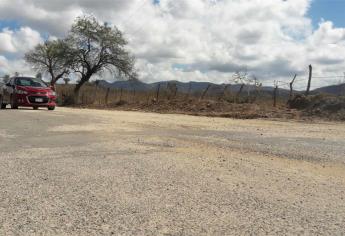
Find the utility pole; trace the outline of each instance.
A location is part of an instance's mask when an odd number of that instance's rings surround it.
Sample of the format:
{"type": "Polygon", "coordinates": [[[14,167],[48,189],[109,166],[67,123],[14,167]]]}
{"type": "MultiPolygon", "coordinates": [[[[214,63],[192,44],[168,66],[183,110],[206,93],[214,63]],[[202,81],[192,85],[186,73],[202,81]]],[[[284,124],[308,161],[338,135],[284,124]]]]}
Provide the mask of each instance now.
{"type": "Polygon", "coordinates": [[[306,94],[304,95],[308,96],[310,92],[311,83],[312,77],[312,69],[313,71],[312,65],[309,65],[309,75],[308,84],[306,92],[306,94]]]}

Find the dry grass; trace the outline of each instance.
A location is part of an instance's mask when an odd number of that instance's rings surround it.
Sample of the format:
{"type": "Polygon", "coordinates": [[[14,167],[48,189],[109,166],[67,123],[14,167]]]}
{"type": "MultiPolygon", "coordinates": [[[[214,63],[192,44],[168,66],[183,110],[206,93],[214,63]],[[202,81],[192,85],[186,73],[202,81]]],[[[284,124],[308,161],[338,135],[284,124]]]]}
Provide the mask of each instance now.
{"type": "Polygon", "coordinates": [[[246,119],[263,118],[275,118],[296,119],[300,118],[300,113],[295,110],[286,109],[286,99],[282,98],[278,98],[278,106],[274,108],[271,96],[246,96],[236,97],[234,94],[228,93],[223,96],[219,94],[208,94],[201,100],[201,92],[192,94],[180,93],[174,94],[165,89],[161,89],[157,99],[157,91],[140,92],[132,90],[132,91],[116,89],[108,89],[97,87],[93,84],[87,84],[81,90],[78,105],[73,104],[73,85],[61,85],[57,86],[57,91],[59,99],[59,104],[63,106],[76,106],[86,108],[111,109],[154,112],[163,113],[186,114],[201,116],[226,117],[246,119]]]}

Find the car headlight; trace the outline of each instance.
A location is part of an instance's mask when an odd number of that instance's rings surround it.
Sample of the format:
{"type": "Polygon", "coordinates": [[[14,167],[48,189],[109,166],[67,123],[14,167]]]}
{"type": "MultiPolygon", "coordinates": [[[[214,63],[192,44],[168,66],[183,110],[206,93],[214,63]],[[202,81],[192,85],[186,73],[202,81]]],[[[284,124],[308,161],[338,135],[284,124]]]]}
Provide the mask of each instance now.
{"type": "Polygon", "coordinates": [[[16,93],[22,95],[26,95],[29,93],[27,91],[23,90],[16,90],[16,93]]]}

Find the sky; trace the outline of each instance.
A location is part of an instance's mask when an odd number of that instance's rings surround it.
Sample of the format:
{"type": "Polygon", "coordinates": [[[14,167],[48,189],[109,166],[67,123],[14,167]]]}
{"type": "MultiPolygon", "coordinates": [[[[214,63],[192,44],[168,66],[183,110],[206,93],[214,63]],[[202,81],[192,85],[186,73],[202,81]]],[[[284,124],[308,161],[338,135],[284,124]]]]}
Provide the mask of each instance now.
{"type": "MultiPolygon", "coordinates": [[[[345,0],[97,0],[0,0],[0,75],[18,72],[29,76],[37,73],[22,59],[26,52],[45,40],[65,37],[75,18],[84,14],[93,14],[101,21],[113,24],[123,31],[129,43],[127,48],[136,58],[136,69],[142,81],[151,82],[170,80],[191,81],[208,81],[216,83],[227,83],[232,81],[233,75],[236,71],[246,71],[249,76],[254,76],[265,85],[273,85],[274,80],[289,82],[296,73],[300,79],[296,86],[304,87],[308,71],[308,65],[312,63],[314,70],[313,88],[344,81],[345,61],[345,0]]],[[[108,81],[115,80],[111,75],[104,75],[108,81]]]]}

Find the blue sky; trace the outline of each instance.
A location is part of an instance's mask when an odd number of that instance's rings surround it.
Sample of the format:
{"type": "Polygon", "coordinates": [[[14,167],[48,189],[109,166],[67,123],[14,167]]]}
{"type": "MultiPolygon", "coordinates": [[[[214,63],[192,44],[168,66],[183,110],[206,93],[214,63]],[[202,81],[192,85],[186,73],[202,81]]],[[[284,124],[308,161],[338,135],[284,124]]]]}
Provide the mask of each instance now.
{"type": "Polygon", "coordinates": [[[336,27],[345,27],[345,13],[344,15],[345,7],[345,0],[314,0],[308,15],[312,18],[314,27],[316,28],[321,20],[322,18],[327,21],[328,20],[333,22],[336,27]]]}

